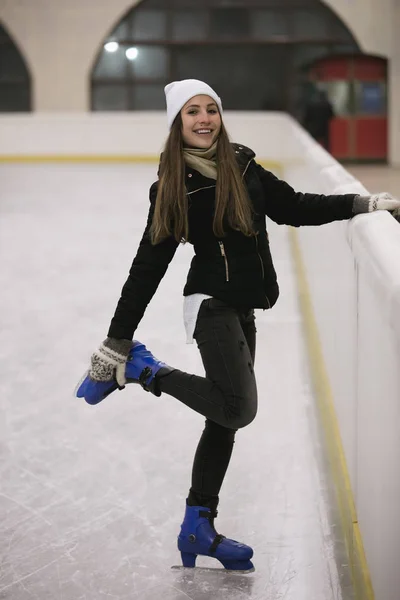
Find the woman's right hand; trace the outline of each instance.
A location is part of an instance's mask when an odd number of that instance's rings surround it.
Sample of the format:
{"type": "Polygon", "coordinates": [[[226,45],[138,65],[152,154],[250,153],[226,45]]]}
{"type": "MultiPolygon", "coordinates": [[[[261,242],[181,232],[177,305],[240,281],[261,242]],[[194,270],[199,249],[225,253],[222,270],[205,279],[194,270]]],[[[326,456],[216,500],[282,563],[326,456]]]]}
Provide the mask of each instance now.
{"type": "Polygon", "coordinates": [[[119,387],[123,387],[126,384],[125,373],[126,362],[132,346],[132,341],[124,339],[107,338],[100,346],[98,350],[93,353],[91,357],[91,366],[88,374],[92,380],[104,382],[116,379],[119,387]]]}

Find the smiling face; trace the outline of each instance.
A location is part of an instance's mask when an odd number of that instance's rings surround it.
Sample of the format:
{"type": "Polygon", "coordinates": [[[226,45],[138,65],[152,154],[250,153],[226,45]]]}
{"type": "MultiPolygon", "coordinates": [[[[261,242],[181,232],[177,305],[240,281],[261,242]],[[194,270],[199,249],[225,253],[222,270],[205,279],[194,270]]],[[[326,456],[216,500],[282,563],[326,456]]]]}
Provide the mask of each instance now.
{"type": "Polygon", "coordinates": [[[184,106],[181,111],[182,123],[182,133],[185,146],[189,147],[205,149],[209,148],[214,142],[218,136],[221,128],[221,117],[216,103],[210,96],[204,95],[199,95],[190,99],[184,106]]]}

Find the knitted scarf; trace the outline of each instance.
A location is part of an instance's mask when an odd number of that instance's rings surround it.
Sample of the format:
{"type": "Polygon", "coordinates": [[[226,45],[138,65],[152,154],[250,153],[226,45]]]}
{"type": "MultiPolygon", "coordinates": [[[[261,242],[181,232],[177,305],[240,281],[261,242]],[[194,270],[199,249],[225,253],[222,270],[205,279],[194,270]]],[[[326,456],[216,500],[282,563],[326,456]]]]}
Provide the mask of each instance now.
{"type": "Polygon", "coordinates": [[[202,174],[203,175],[208,178],[217,180],[217,170],[216,159],[217,141],[215,141],[213,145],[208,149],[184,148],[184,157],[186,164],[202,174]]]}

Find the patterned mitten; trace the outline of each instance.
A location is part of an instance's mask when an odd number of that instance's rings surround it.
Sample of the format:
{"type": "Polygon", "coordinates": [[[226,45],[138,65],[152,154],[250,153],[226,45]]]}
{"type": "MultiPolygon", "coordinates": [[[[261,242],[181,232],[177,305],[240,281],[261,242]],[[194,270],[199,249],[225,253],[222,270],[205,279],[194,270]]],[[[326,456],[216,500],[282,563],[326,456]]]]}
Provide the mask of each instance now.
{"type": "Polygon", "coordinates": [[[91,367],[89,371],[89,377],[95,381],[111,381],[115,378],[119,386],[122,387],[126,384],[125,373],[126,360],[127,360],[132,344],[132,340],[108,338],[100,345],[98,350],[93,353],[91,357],[91,367]]]}
{"type": "Polygon", "coordinates": [[[400,214],[400,200],[396,199],[390,193],[382,192],[377,194],[366,196],[357,196],[354,201],[353,212],[356,214],[371,212],[378,210],[386,210],[391,212],[396,219],[398,219],[400,214]]]}

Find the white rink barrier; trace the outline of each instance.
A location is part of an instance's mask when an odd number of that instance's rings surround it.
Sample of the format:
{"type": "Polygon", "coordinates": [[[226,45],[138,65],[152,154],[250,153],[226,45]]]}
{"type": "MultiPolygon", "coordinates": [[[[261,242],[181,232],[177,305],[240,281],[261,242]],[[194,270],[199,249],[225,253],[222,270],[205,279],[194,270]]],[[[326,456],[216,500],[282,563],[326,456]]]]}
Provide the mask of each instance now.
{"type": "MultiPolygon", "coordinates": [[[[166,114],[162,112],[106,113],[40,113],[0,116],[0,162],[57,161],[69,160],[80,161],[153,161],[158,158],[168,133],[166,114]]],[[[297,160],[299,154],[292,149],[291,132],[292,122],[282,113],[235,112],[227,110],[224,114],[224,121],[233,140],[251,147],[264,160],[278,165],[289,160],[297,160]]]]}
{"type": "MultiPolygon", "coordinates": [[[[400,549],[400,379],[400,226],[388,213],[358,216],[349,222],[290,230],[298,276],[312,370],[328,453],[334,477],[342,524],[350,559],[357,600],[397,600],[400,596],[400,570],[397,565],[400,549]]],[[[7,115],[0,117],[0,162],[40,161],[130,161],[157,160],[167,134],[165,113],[100,113],[7,115]]],[[[225,112],[224,118],[232,139],[251,147],[270,168],[283,166],[285,179],[300,191],[331,193],[351,192],[366,193],[365,188],[305,133],[297,123],[286,115],[278,113],[261,113],[225,112]]]]}
{"type": "MultiPolygon", "coordinates": [[[[397,600],[400,596],[400,571],[397,565],[400,547],[400,356],[400,226],[386,211],[370,215],[360,215],[349,221],[318,227],[299,228],[294,234],[295,259],[298,265],[303,307],[306,318],[308,344],[312,355],[312,366],[330,458],[334,473],[340,510],[353,572],[357,600],[397,600]],[[296,256],[296,249],[300,249],[302,256],[296,256]]],[[[292,123],[293,144],[302,149],[303,165],[286,165],[284,177],[299,191],[318,191],[322,193],[367,193],[366,189],[301,129],[297,124],[292,123]]]]}

